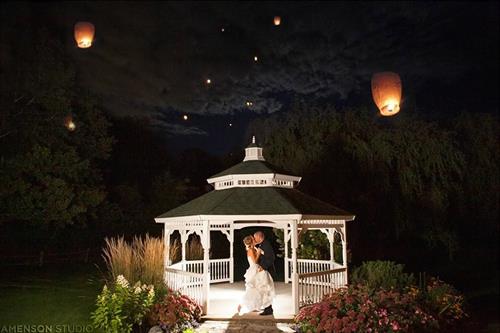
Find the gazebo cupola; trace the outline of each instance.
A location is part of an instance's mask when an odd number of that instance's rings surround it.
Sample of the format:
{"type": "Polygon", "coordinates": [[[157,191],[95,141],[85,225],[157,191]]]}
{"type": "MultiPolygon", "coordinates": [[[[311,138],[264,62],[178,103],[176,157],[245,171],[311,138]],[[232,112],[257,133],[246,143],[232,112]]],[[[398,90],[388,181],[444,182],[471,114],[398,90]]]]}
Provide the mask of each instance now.
{"type": "Polygon", "coordinates": [[[236,187],[272,187],[293,188],[297,186],[301,179],[301,177],[290,175],[278,170],[273,166],[266,162],[263,153],[263,149],[256,144],[255,136],[252,137],[252,142],[245,150],[245,158],[242,162],[226,170],[207,179],[208,183],[214,186],[215,190],[219,190],[236,187]]]}
{"type": "Polygon", "coordinates": [[[265,160],[262,153],[263,149],[262,148],[257,146],[255,138],[255,136],[252,137],[252,142],[245,150],[245,157],[243,161],[255,160],[264,161],[266,161],[265,160]]]}

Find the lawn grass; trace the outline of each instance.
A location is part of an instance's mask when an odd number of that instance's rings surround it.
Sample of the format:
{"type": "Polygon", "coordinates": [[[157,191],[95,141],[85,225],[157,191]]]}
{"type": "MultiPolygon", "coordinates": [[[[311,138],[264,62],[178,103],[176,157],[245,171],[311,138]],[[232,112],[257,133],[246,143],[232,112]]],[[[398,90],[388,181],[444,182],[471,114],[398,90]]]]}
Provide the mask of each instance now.
{"type": "Polygon", "coordinates": [[[53,267],[30,267],[2,268],[2,274],[0,278],[0,327],[8,325],[90,325],[90,313],[94,310],[96,298],[102,287],[101,275],[96,267],[89,265],[68,265],[53,267]]]}

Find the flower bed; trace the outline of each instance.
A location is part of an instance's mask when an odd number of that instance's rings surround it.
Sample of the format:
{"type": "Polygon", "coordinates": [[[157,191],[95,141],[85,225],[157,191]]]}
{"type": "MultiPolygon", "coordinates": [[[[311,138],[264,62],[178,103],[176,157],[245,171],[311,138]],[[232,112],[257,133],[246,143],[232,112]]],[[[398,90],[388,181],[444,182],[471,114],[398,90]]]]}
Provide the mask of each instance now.
{"type": "Polygon", "coordinates": [[[91,316],[95,327],[110,333],[126,333],[131,332],[134,326],[140,326],[145,316],[153,304],[155,296],[154,287],[151,285],[148,286],[139,282],[131,286],[127,280],[120,274],[115,283],[108,288],[105,284],[101,293],[97,298],[97,309],[93,312],[91,316]]]}
{"type": "Polygon", "coordinates": [[[365,286],[359,285],[341,289],[328,296],[321,302],[302,308],[295,319],[301,332],[375,332],[422,331],[435,329],[439,326],[437,319],[419,304],[417,295],[410,293],[404,293],[394,290],[379,290],[371,294],[365,286]]]}
{"type": "Polygon", "coordinates": [[[156,293],[153,285],[147,285],[137,282],[133,286],[120,274],[114,282],[104,286],[102,292],[97,298],[97,308],[91,315],[95,327],[107,333],[126,333],[147,331],[146,321],[153,326],[158,326],[166,333],[188,332],[193,328],[198,327],[202,311],[200,306],[189,297],[168,289],[159,289],[156,293]]]}
{"type": "Polygon", "coordinates": [[[338,290],[332,294],[325,297],[321,302],[303,307],[295,319],[297,330],[301,332],[309,332],[313,333],[326,332],[414,332],[455,331],[461,319],[468,317],[464,310],[464,298],[451,286],[435,278],[431,278],[427,284],[421,288],[411,285],[405,287],[391,288],[378,287],[368,284],[359,284],[338,290]]]}
{"type": "Polygon", "coordinates": [[[152,310],[149,315],[149,322],[154,325],[159,325],[162,330],[169,333],[183,332],[188,329],[198,327],[201,316],[202,310],[200,306],[188,296],[169,290],[162,300],[158,303],[154,305],[152,310]]]}

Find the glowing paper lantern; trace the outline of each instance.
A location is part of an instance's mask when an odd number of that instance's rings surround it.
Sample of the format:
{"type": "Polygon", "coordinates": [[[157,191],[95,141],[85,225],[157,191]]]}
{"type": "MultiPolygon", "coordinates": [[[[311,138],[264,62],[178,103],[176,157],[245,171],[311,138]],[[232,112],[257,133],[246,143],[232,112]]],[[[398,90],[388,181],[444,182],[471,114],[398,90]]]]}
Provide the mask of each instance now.
{"type": "Polygon", "coordinates": [[[274,24],[275,26],[279,26],[281,23],[281,17],[279,16],[275,16],[274,19],[274,24]]]}
{"type": "Polygon", "coordinates": [[[76,41],[79,48],[89,48],[92,44],[94,38],[95,30],[94,26],[92,23],[88,22],[77,22],[74,27],[74,36],[76,41]]]}
{"type": "Polygon", "coordinates": [[[373,75],[371,81],[372,95],[375,103],[383,116],[392,116],[400,111],[400,104],[402,92],[402,86],[400,78],[397,73],[389,72],[381,72],[373,75]]]}
{"type": "Polygon", "coordinates": [[[76,125],[73,120],[71,115],[69,115],[65,117],[64,122],[65,127],[70,131],[74,131],[76,129],[76,125]]]}

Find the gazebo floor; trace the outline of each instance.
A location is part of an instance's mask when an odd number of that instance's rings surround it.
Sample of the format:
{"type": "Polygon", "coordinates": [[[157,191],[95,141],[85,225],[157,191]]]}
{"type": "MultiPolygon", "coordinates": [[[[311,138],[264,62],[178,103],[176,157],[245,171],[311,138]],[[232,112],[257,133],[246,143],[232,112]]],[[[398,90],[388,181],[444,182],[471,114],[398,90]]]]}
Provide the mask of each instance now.
{"type": "Polygon", "coordinates": [[[237,314],[237,307],[244,294],[245,290],[244,281],[232,283],[222,283],[210,285],[209,304],[208,314],[203,318],[207,319],[243,319],[274,320],[278,319],[285,320],[291,320],[293,317],[293,304],[291,295],[292,291],[291,284],[286,284],[283,282],[275,282],[275,290],[276,296],[273,303],[274,316],[260,316],[258,312],[252,312],[241,314],[237,314]]]}

